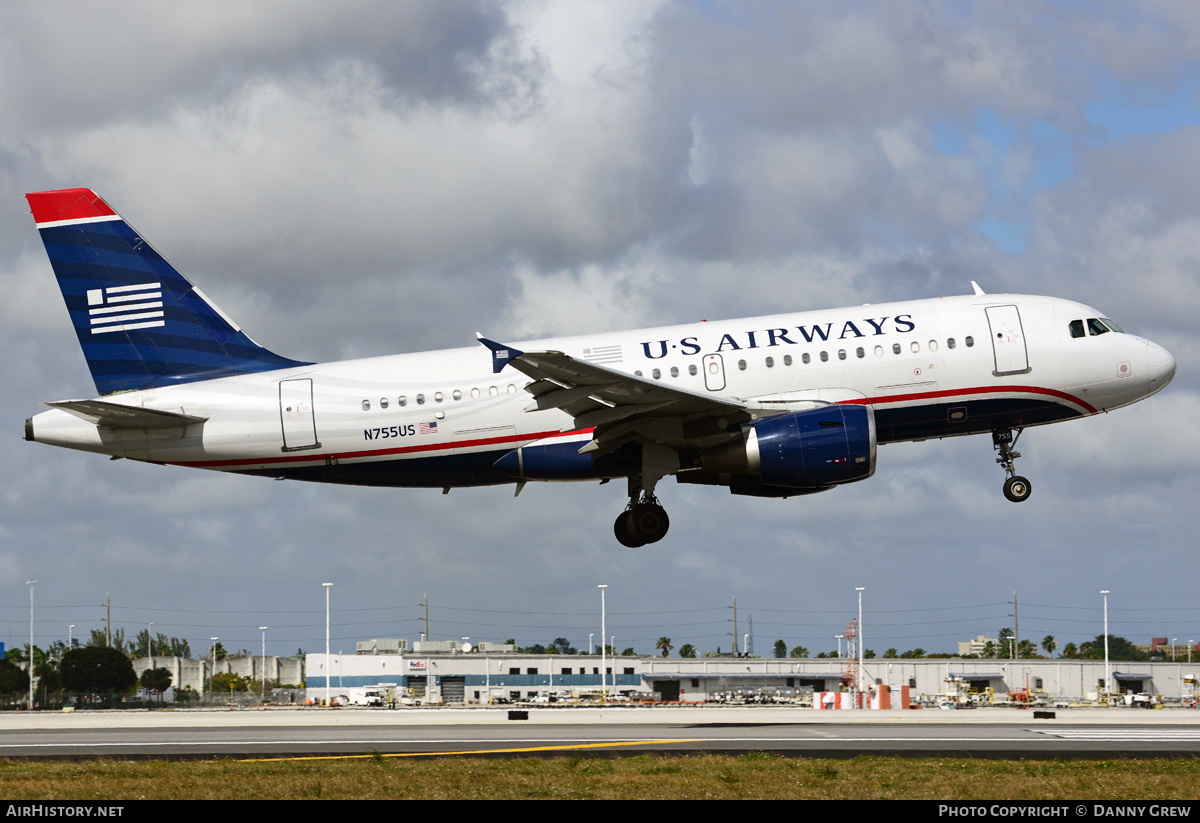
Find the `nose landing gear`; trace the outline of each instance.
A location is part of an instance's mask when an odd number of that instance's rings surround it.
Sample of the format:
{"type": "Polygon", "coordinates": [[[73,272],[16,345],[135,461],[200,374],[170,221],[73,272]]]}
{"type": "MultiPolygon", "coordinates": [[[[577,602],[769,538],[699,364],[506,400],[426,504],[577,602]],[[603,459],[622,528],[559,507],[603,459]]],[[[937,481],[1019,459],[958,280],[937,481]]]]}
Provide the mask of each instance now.
{"type": "Polygon", "coordinates": [[[996,462],[1004,468],[1007,476],[1003,489],[1005,497],[1012,502],[1022,502],[1028,499],[1031,493],[1031,485],[1028,479],[1015,473],[1014,461],[1022,455],[1013,450],[1023,430],[1019,428],[1015,434],[1011,431],[996,431],[992,433],[993,448],[999,452],[996,462]]]}

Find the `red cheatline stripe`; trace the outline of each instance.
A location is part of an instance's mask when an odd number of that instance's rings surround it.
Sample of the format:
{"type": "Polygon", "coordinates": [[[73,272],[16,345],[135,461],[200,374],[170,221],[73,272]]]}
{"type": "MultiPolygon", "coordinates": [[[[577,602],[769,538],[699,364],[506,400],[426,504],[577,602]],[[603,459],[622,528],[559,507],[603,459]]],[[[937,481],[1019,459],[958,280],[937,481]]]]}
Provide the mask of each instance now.
{"type": "Polygon", "coordinates": [[[526,445],[530,442],[550,438],[564,438],[592,433],[593,428],[564,433],[559,431],[538,432],[530,434],[468,440],[434,442],[388,449],[366,450],[331,454],[309,453],[267,458],[250,458],[231,460],[167,462],[167,464],[188,467],[228,467],[253,465],[320,462],[330,459],[341,460],[368,457],[377,457],[483,446],[521,443],[526,445]]]}
{"type": "MultiPolygon", "coordinates": [[[[232,460],[192,461],[170,462],[169,465],[208,468],[306,463],[316,463],[331,459],[378,458],[395,455],[442,451],[457,448],[470,448],[480,446],[526,443],[551,437],[562,438],[591,433],[594,428],[569,432],[550,431],[464,441],[444,441],[385,449],[367,450],[330,454],[317,454],[307,453],[276,457],[247,458],[232,460]]],[[[840,401],[841,404],[874,405],[1000,393],[1007,394],[1032,394],[1050,396],[1080,406],[1090,414],[1098,413],[1095,408],[1075,396],[1057,390],[1033,386],[990,386],[917,393],[840,401]]]]}
{"type": "Polygon", "coordinates": [[[98,195],[89,189],[78,188],[44,192],[28,193],[26,197],[31,207],[35,222],[39,224],[58,221],[74,220],[117,215],[98,195]]]}
{"type": "Polygon", "coordinates": [[[1037,394],[1049,396],[1075,404],[1083,408],[1090,414],[1097,414],[1097,409],[1081,399],[1065,392],[1041,387],[1031,386],[1000,386],[978,387],[950,390],[884,396],[869,398],[840,401],[841,404],[878,405],[891,403],[975,395],[1000,393],[1007,394],[1037,394]]]}

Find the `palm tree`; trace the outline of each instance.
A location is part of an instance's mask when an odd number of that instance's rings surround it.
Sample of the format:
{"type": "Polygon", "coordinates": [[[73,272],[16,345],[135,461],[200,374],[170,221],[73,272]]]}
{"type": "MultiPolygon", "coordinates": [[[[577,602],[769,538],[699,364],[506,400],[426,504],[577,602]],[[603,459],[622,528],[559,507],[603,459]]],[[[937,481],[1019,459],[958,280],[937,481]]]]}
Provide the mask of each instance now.
{"type": "Polygon", "coordinates": [[[1052,635],[1048,635],[1041,641],[1041,646],[1046,652],[1048,657],[1052,657],[1057,647],[1057,643],[1055,639],[1052,635]]]}
{"type": "Polygon", "coordinates": [[[673,648],[671,638],[664,636],[659,638],[655,646],[655,650],[661,650],[661,657],[668,657],[670,652],[673,648]]]}

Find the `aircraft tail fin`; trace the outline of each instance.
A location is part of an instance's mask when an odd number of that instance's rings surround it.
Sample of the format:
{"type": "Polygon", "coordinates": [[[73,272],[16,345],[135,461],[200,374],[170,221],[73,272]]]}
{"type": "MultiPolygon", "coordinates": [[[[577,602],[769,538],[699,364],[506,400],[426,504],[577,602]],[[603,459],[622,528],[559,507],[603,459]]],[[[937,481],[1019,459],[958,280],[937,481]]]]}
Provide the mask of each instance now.
{"type": "Polygon", "coordinates": [[[255,343],[226,315],[181,274],[93,191],[83,188],[34,193],[26,195],[95,384],[101,395],[305,365],[275,354],[255,343]]]}

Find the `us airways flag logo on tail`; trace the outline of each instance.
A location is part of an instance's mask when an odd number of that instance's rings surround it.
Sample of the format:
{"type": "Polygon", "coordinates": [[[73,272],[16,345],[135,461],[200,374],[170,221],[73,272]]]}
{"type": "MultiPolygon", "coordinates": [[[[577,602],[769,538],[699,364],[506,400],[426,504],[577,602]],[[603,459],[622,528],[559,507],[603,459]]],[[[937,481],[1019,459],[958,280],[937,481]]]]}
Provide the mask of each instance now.
{"type": "Polygon", "coordinates": [[[165,326],[161,286],[157,283],[145,283],[87,290],[88,313],[92,334],[165,326]]]}

